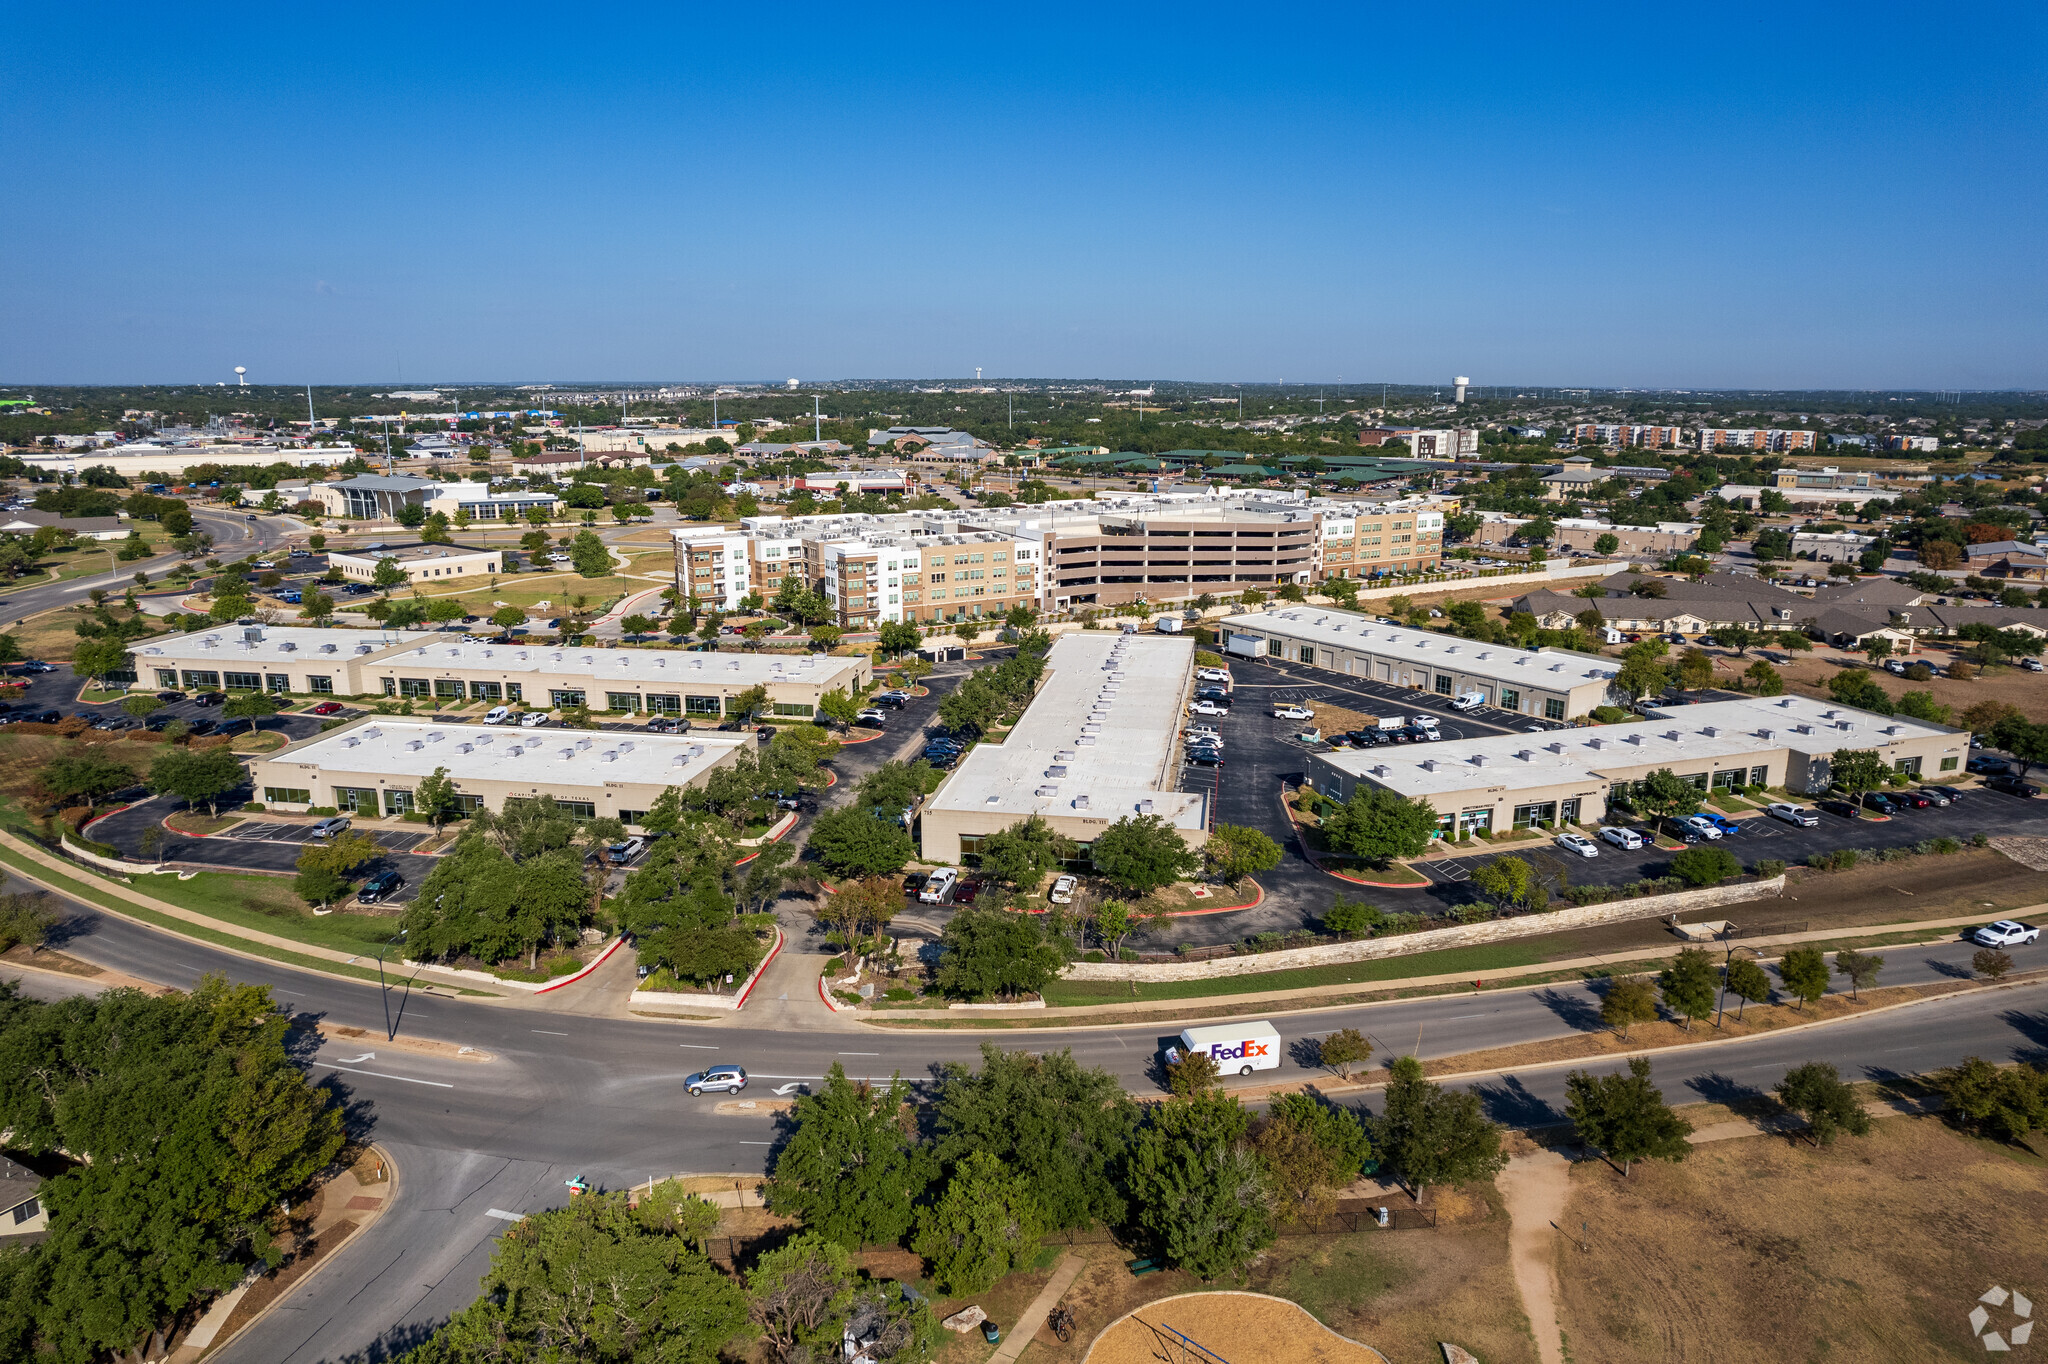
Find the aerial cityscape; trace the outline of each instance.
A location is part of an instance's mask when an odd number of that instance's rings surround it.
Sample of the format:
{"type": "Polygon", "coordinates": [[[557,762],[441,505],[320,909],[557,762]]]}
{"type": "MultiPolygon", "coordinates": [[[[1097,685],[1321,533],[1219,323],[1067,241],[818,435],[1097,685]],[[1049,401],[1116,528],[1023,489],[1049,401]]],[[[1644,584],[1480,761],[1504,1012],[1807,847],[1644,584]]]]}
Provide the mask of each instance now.
{"type": "Polygon", "coordinates": [[[293,12],[210,21],[140,8],[23,15],[6,110],[18,183],[0,397],[0,1359],[70,1364],[1142,1364],[1556,1364],[2025,1355],[2048,1279],[2048,445],[2048,258],[2038,248],[2041,15],[1995,5],[1935,32],[1906,11],[1032,14],[619,15],[293,12]],[[1698,76],[1654,92],[1593,79],[1656,57],[1698,76]]]}

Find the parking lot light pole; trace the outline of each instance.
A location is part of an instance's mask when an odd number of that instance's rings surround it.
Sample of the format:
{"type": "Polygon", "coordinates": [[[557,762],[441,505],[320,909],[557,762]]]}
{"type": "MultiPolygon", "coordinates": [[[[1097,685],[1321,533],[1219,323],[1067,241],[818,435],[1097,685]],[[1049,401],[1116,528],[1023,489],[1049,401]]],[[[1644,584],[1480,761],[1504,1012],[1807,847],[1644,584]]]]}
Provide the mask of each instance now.
{"type": "Polygon", "coordinates": [[[380,997],[383,1001],[387,1027],[387,1041],[395,1039],[395,1028],[392,1022],[388,1002],[388,990],[384,974],[384,958],[390,947],[406,937],[407,930],[401,929],[399,933],[387,942],[380,950],[377,957],[379,970],[380,997]]]}
{"type": "Polygon", "coordinates": [[[1760,960],[1765,956],[1761,949],[1753,946],[1729,943],[1724,958],[1723,976],[1718,995],[1715,1028],[1720,1030],[1725,1009],[1725,998],[1727,991],[1727,982],[1728,968],[1732,963],[1733,953],[1738,950],[1747,951],[1760,960]]]}

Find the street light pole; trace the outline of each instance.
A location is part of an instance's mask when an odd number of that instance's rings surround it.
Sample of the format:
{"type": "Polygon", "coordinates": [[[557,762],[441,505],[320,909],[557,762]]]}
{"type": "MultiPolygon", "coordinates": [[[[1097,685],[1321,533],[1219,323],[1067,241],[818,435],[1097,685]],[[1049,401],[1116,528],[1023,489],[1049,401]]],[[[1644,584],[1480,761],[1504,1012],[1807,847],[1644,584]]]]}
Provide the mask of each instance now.
{"type": "Polygon", "coordinates": [[[1725,1009],[1728,969],[1731,964],[1734,950],[1747,950],[1760,959],[1763,955],[1761,949],[1751,946],[1729,943],[1725,954],[1723,976],[1717,1002],[1716,1021],[1715,1028],[1720,1030],[1725,1009]]]}

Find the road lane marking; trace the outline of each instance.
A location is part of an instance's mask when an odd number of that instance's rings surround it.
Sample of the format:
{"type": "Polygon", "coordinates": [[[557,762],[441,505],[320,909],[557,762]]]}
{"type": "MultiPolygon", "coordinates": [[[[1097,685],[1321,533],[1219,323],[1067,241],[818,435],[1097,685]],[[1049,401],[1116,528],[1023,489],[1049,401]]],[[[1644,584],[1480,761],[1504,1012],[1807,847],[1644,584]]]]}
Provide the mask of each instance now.
{"type": "Polygon", "coordinates": [[[525,1221],[525,1215],[494,1208],[487,1210],[486,1216],[513,1222],[525,1221]]]}
{"type": "Polygon", "coordinates": [[[337,1065],[331,1062],[316,1063],[326,1068],[373,1076],[435,1087],[454,1088],[452,1084],[390,1074],[337,1065]]]}
{"type": "Polygon", "coordinates": [[[841,1052],[837,1055],[846,1056],[875,1057],[879,1057],[881,1053],[849,1052],[841,1052]]]}
{"type": "Polygon", "coordinates": [[[555,1031],[534,1029],[529,1031],[534,1033],[543,1035],[566,1036],[571,1035],[565,1032],[559,1032],[555,1031]]]}
{"type": "Polygon", "coordinates": [[[677,1044],[681,1047],[687,1049],[712,1050],[718,1050],[719,1048],[715,1046],[694,1044],[677,1044]]]}
{"type": "Polygon", "coordinates": [[[741,1144],[771,1146],[775,1144],[773,1141],[741,1141],[736,1144],[741,1144]]]}

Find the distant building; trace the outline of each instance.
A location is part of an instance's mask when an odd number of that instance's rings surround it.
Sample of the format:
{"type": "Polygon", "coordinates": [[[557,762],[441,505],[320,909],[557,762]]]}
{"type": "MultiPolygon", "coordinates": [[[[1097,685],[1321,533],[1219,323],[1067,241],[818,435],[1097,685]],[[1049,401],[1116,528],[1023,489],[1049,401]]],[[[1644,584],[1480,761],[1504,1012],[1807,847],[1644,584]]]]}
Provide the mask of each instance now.
{"type": "Polygon", "coordinates": [[[1686,434],[1681,428],[1665,426],[1589,424],[1579,424],[1569,428],[1568,435],[1576,442],[1592,441],[1611,447],[1638,447],[1654,449],[1678,446],[1684,442],[1686,434]]]}
{"type": "Polygon", "coordinates": [[[1702,451],[1722,449],[1743,449],[1761,452],[1779,452],[1817,449],[1818,433],[1802,430],[1719,428],[1701,428],[1697,445],[1702,451]]]}
{"type": "Polygon", "coordinates": [[[102,541],[125,539],[130,532],[130,527],[120,516],[102,517],[64,517],[52,512],[29,509],[18,512],[0,513],[0,532],[32,534],[39,529],[48,528],[71,532],[76,538],[102,541]]]}
{"type": "Polygon", "coordinates": [[[1884,450],[1898,452],[1933,452],[1939,450],[1939,438],[1931,436],[1907,435],[1892,435],[1884,438],[1884,450]]]}
{"type": "Polygon", "coordinates": [[[1471,428],[1434,429],[1412,428],[1370,428],[1358,434],[1359,445],[1380,446],[1394,442],[1406,442],[1415,458],[1443,461],[1477,457],[1479,450],[1479,431],[1471,428]]]}
{"type": "Polygon", "coordinates": [[[1797,532],[1790,538],[1794,557],[1811,557],[1821,563],[1853,563],[1875,541],[1875,537],[1845,532],[1831,533],[1797,532]]]}
{"type": "Polygon", "coordinates": [[[371,550],[351,551],[330,551],[328,558],[330,567],[340,572],[346,580],[365,583],[372,581],[380,564],[387,561],[396,563],[412,584],[453,578],[482,579],[502,571],[502,552],[497,550],[475,550],[462,547],[426,544],[407,544],[371,550]]]}

